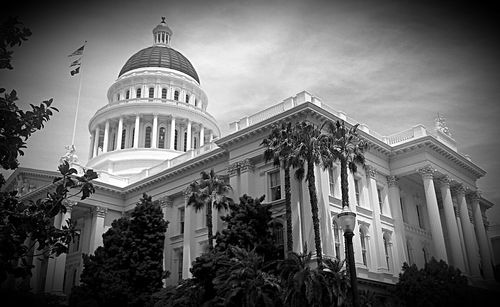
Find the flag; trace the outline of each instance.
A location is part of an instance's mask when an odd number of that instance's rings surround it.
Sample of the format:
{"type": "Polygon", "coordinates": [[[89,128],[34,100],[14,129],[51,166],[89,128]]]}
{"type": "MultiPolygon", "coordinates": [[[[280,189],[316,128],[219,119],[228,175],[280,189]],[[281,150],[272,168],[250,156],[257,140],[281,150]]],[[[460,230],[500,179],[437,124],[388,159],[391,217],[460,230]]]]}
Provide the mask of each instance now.
{"type": "Polygon", "coordinates": [[[81,64],[81,58],[78,59],[74,61],[70,64],[70,67],[76,66],[81,64]]]}
{"type": "Polygon", "coordinates": [[[70,72],[71,76],[73,76],[79,73],[80,69],[80,67],[77,67],[77,68],[73,70],[70,72]]]}
{"type": "Polygon", "coordinates": [[[73,52],[72,54],[68,55],[68,57],[70,57],[78,55],[82,55],[84,50],[85,45],[82,46],[73,52]]]}

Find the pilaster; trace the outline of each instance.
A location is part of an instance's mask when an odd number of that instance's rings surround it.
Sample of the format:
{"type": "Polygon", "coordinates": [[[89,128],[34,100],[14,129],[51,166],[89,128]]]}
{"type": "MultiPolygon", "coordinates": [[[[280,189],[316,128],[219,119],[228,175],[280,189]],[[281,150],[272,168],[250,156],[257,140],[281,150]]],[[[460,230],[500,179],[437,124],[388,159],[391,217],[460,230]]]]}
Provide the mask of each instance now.
{"type": "Polygon", "coordinates": [[[397,276],[402,268],[404,262],[408,262],[407,256],[405,252],[406,248],[406,239],[404,227],[403,216],[401,206],[401,198],[399,186],[399,178],[395,176],[387,176],[388,189],[389,197],[389,202],[394,219],[394,226],[395,230],[394,235],[395,248],[393,249],[398,252],[394,256],[394,263],[397,269],[394,270],[394,275],[397,276]]]}
{"type": "Polygon", "coordinates": [[[375,168],[369,165],[366,165],[367,180],[369,184],[369,191],[371,203],[371,206],[373,210],[374,225],[373,238],[374,236],[376,263],[376,270],[379,272],[387,272],[383,240],[383,236],[381,222],[380,214],[381,216],[380,207],[378,204],[378,193],[376,177],[377,172],[375,168]]]}

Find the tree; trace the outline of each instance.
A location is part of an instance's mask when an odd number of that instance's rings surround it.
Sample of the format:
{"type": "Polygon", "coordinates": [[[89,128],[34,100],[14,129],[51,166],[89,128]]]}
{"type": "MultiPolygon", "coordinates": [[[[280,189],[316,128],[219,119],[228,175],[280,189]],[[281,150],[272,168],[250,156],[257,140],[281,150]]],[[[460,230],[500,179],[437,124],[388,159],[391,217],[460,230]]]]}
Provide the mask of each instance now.
{"type": "Polygon", "coordinates": [[[317,193],[316,189],[314,167],[322,163],[322,155],[324,151],[320,137],[321,133],[317,126],[308,121],[300,121],[294,127],[294,133],[296,136],[294,140],[293,148],[294,148],[292,165],[296,168],[295,177],[300,180],[305,178],[308,184],[314,234],[316,254],[318,267],[322,267],[323,263],[322,259],[323,259],[321,243],[321,238],[319,222],[317,193]]]}
{"type": "Polygon", "coordinates": [[[212,209],[214,206],[217,212],[223,209],[227,209],[232,200],[231,198],[227,197],[227,193],[231,191],[231,187],[227,182],[216,175],[212,168],[209,174],[203,171],[200,173],[201,177],[200,179],[191,183],[188,187],[186,192],[189,196],[188,202],[187,206],[194,206],[195,210],[198,211],[206,207],[206,220],[208,231],[208,236],[209,248],[213,249],[213,236],[212,213],[212,209]]]}
{"type": "Polygon", "coordinates": [[[285,212],[287,232],[287,252],[293,252],[293,236],[292,223],[291,200],[291,194],[290,173],[291,163],[293,159],[293,132],[291,123],[289,121],[288,123],[284,123],[280,126],[275,126],[273,127],[269,136],[262,141],[261,145],[265,147],[264,156],[266,162],[272,160],[275,166],[282,167],[284,171],[285,199],[285,212]]]}
{"type": "Polygon", "coordinates": [[[469,292],[467,285],[467,278],[463,276],[459,270],[447,265],[443,260],[437,261],[433,258],[422,269],[418,269],[414,263],[411,267],[406,262],[403,266],[403,272],[399,274],[399,280],[395,288],[395,296],[400,299],[405,306],[462,306],[467,300],[469,292]]]}
{"type": "Polygon", "coordinates": [[[358,123],[350,128],[346,128],[344,121],[337,121],[334,123],[330,121],[325,123],[322,128],[326,126],[327,131],[321,139],[324,143],[322,155],[325,168],[331,167],[335,161],[340,161],[341,169],[341,182],[342,208],[349,207],[347,168],[354,174],[357,170],[357,164],[361,165],[365,165],[364,151],[368,149],[368,145],[364,140],[360,139],[357,133],[358,123]]]}
{"type": "Polygon", "coordinates": [[[162,279],[166,277],[162,266],[165,234],[168,223],[163,219],[163,215],[159,205],[153,203],[151,197],[145,194],[130,215],[113,221],[112,226],[103,236],[103,246],[97,248],[94,255],[84,255],[84,269],[81,276],[82,287],[76,288],[70,302],[73,306],[83,299],[92,299],[100,306],[114,305],[133,306],[143,306],[151,303],[151,294],[159,290],[162,286],[162,279]]]}

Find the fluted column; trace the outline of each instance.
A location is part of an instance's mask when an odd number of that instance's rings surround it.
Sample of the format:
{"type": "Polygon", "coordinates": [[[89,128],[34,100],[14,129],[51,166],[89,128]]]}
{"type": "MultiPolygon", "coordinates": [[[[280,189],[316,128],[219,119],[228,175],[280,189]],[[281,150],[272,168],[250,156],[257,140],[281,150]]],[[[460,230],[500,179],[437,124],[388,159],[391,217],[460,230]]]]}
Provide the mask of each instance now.
{"type": "Polygon", "coordinates": [[[175,137],[176,121],[175,117],[172,117],[171,123],[170,136],[170,149],[173,150],[174,150],[175,146],[175,137]]]}
{"type": "Polygon", "coordinates": [[[199,145],[200,147],[204,146],[204,141],[205,133],[204,135],[205,129],[203,125],[200,125],[200,136],[199,145]]]}
{"type": "Polygon", "coordinates": [[[438,261],[441,260],[448,262],[447,251],[446,253],[445,242],[440,217],[438,205],[436,196],[435,191],[433,179],[435,171],[430,165],[428,165],[418,170],[422,177],[425,193],[427,208],[428,216],[430,223],[432,239],[434,246],[435,257],[438,261]]]}
{"type": "Polygon", "coordinates": [[[133,148],[138,148],[139,139],[140,131],[140,115],[138,114],[136,115],[135,124],[134,138],[133,143],[133,148]]]}
{"type": "Polygon", "coordinates": [[[104,232],[105,219],[107,212],[107,208],[96,206],[98,207],[94,207],[92,214],[93,214],[92,221],[92,227],[90,244],[89,248],[89,252],[93,254],[98,247],[103,245],[103,241],[102,236],[104,232]]]}
{"type": "Polygon", "coordinates": [[[479,259],[476,247],[474,229],[470,219],[466,200],[465,195],[465,190],[462,185],[457,185],[453,189],[457,197],[459,209],[460,220],[462,227],[469,267],[469,274],[474,277],[480,277],[479,264],[479,259]]]}
{"type": "Polygon", "coordinates": [[[463,272],[465,271],[465,265],[463,259],[460,242],[460,236],[458,231],[458,227],[456,221],[451,194],[450,187],[450,179],[447,175],[439,180],[440,182],[440,187],[443,203],[445,219],[447,227],[448,234],[448,238],[450,245],[451,251],[450,260],[451,264],[458,268],[463,272]]]}
{"type": "Polygon", "coordinates": [[[398,184],[398,178],[395,176],[387,176],[388,187],[389,197],[389,203],[391,207],[391,211],[393,215],[394,221],[395,233],[394,231],[395,242],[395,246],[394,250],[398,252],[395,256],[394,262],[397,267],[394,271],[394,274],[398,274],[402,267],[404,262],[408,262],[408,260],[405,252],[406,248],[406,240],[404,227],[403,216],[401,206],[401,201],[400,190],[398,184]]]}
{"type": "Polygon", "coordinates": [[[491,257],[488,243],[488,239],[484,225],[482,213],[480,207],[479,201],[481,196],[479,191],[476,191],[470,196],[474,219],[476,234],[479,242],[479,246],[482,265],[484,276],[487,280],[488,279],[494,280],[494,274],[493,269],[491,263],[491,257]]]}
{"type": "Polygon", "coordinates": [[[99,126],[97,126],[94,133],[94,142],[93,157],[96,157],[98,153],[98,147],[100,134],[100,130],[99,126]]]}
{"type": "Polygon", "coordinates": [[[387,270],[385,258],[384,246],[380,215],[380,207],[378,204],[378,194],[376,178],[376,169],[371,166],[367,165],[367,171],[369,186],[369,190],[373,212],[374,220],[374,231],[373,233],[375,245],[376,259],[376,266],[377,271],[382,272],[386,272],[387,270]]]}
{"type": "Polygon", "coordinates": [[[123,121],[123,117],[120,117],[119,120],[118,125],[117,138],[117,142],[116,149],[118,150],[122,149],[121,147],[122,139],[123,121]]]}
{"type": "Polygon", "coordinates": [[[103,146],[103,153],[106,153],[108,149],[109,137],[109,121],[108,119],[105,123],[104,137],[103,146]]]}
{"type": "Polygon", "coordinates": [[[158,126],[158,114],[154,114],[153,121],[152,141],[152,148],[157,148],[157,144],[158,126]]]}
{"type": "Polygon", "coordinates": [[[188,118],[187,123],[187,129],[186,146],[186,151],[188,151],[192,149],[191,146],[193,145],[191,145],[192,127],[192,123],[188,118]]]}

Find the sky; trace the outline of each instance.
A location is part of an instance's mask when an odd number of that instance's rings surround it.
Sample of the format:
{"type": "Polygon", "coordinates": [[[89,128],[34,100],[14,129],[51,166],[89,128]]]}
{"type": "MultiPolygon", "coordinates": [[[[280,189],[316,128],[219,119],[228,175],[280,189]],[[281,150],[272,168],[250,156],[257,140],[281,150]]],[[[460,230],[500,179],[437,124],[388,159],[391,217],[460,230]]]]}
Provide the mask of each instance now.
{"type": "Polygon", "coordinates": [[[382,135],[389,135],[422,124],[432,131],[437,112],[444,116],[461,153],[467,154],[488,174],[477,182],[484,197],[497,205],[487,213],[491,223],[500,224],[500,163],[497,157],[500,152],[500,127],[497,123],[500,109],[500,61],[499,8],[487,1],[476,1],[474,5],[453,1],[358,1],[274,1],[145,1],[95,2],[91,0],[83,3],[40,1],[26,9],[19,4],[1,15],[2,21],[6,14],[17,16],[34,33],[26,43],[14,50],[13,71],[0,70],[0,87],[17,90],[22,109],[52,97],[60,111],[38,132],[29,139],[27,152],[20,160],[23,167],[57,170],[58,161],[71,141],[78,91],[79,77],[83,77],[75,144],[80,161],[87,161],[90,141],[88,122],[96,110],[107,103],[107,90],[114,82],[127,59],[139,50],[152,45],[152,30],[164,15],[173,33],[171,46],[187,57],[196,69],[209,100],[208,111],[217,119],[224,135],[228,133],[228,123],[257,112],[303,90],[307,90],[335,109],[340,110],[382,135]],[[70,77],[68,55],[82,45],[87,40],[81,75],[70,77]]]}

